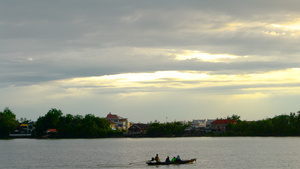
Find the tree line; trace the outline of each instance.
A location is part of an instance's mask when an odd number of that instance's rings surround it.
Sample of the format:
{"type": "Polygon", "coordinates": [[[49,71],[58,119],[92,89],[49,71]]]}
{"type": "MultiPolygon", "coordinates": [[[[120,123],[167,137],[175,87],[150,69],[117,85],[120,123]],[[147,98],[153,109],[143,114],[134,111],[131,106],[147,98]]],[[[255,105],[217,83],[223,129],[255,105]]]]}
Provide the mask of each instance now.
{"type": "Polygon", "coordinates": [[[228,129],[224,134],[224,135],[231,136],[299,136],[300,134],[300,110],[296,113],[291,112],[289,115],[278,115],[274,117],[256,121],[243,121],[239,120],[236,124],[230,124],[228,125],[228,129]]]}
{"type": "MultiPolygon", "coordinates": [[[[40,116],[37,120],[35,124],[35,128],[32,132],[34,137],[38,138],[47,135],[47,129],[56,129],[57,131],[51,135],[52,137],[63,138],[98,138],[105,137],[122,136],[122,131],[116,130],[112,130],[108,121],[104,118],[97,117],[92,114],[86,114],[85,116],[77,115],[74,116],[70,114],[63,115],[62,111],[53,108],[47,112],[44,116],[40,116]]],[[[17,129],[17,128],[20,123],[16,118],[16,116],[9,108],[5,108],[3,112],[0,112],[0,138],[7,138],[10,132],[12,132],[17,129]]]]}
{"type": "Polygon", "coordinates": [[[180,122],[172,122],[170,123],[151,123],[147,131],[147,136],[152,137],[163,137],[178,136],[182,136],[184,133],[184,129],[190,125],[182,125],[182,123],[180,122]]]}
{"type": "MultiPolygon", "coordinates": [[[[38,118],[35,124],[35,131],[32,132],[34,137],[42,137],[47,134],[46,129],[55,129],[58,131],[51,136],[59,138],[96,138],[107,137],[122,136],[124,131],[112,130],[108,121],[104,118],[97,117],[92,114],[86,114],[85,116],[79,115],[63,114],[61,110],[51,109],[45,115],[38,118]]],[[[236,124],[229,124],[226,131],[226,132],[221,135],[228,136],[300,136],[300,110],[296,113],[291,113],[288,115],[282,114],[274,117],[256,121],[252,121],[240,120],[240,116],[236,115],[228,116],[227,119],[232,119],[236,120],[236,124]]],[[[158,137],[181,136],[184,134],[184,129],[190,125],[184,125],[179,122],[173,122],[169,123],[150,123],[147,133],[147,136],[152,137],[158,137]]],[[[5,108],[0,114],[0,138],[7,138],[10,132],[16,130],[19,124],[28,122],[28,120],[23,120],[20,122],[16,120],[16,116],[9,108],[5,108]]]]}
{"type": "Polygon", "coordinates": [[[57,129],[57,133],[54,133],[53,137],[64,138],[94,138],[109,137],[113,136],[122,135],[122,131],[116,130],[112,130],[109,124],[105,118],[96,117],[92,114],[86,114],[84,117],[80,115],[76,115],[74,116],[70,114],[63,115],[62,111],[55,109],[50,109],[46,115],[38,118],[35,125],[36,131],[36,136],[39,137],[44,136],[47,129],[57,129]]]}
{"type": "Polygon", "coordinates": [[[0,112],[0,138],[3,138],[8,137],[10,132],[16,129],[19,123],[18,122],[16,119],[16,115],[13,113],[12,112],[9,108],[5,108],[3,112],[0,112]]]}

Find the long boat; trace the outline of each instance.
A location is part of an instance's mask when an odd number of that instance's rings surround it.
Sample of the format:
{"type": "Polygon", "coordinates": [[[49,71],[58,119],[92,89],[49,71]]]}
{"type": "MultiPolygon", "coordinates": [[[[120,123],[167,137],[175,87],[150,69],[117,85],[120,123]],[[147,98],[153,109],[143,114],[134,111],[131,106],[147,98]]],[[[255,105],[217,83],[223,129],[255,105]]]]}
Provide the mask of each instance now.
{"type": "Polygon", "coordinates": [[[154,161],[156,162],[151,161],[145,162],[149,165],[165,165],[180,164],[185,164],[192,163],[196,161],[196,158],[188,160],[174,161],[176,162],[158,162],[154,161]]]}

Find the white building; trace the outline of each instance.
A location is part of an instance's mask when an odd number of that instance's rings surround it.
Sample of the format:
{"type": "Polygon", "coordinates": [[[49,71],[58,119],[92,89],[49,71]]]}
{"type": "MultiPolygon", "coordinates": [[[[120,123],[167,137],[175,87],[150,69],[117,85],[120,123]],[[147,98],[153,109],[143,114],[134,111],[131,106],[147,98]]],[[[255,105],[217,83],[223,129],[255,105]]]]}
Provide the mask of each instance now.
{"type": "Polygon", "coordinates": [[[193,120],[191,124],[191,127],[195,129],[196,131],[198,130],[202,130],[206,132],[210,132],[211,130],[211,122],[215,121],[215,119],[204,119],[200,120],[193,120]]]}
{"type": "Polygon", "coordinates": [[[109,113],[106,118],[106,120],[112,122],[111,124],[114,126],[110,126],[113,128],[111,129],[116,129],[123,130],[121,129],[127,130],[128,130],[128,129],[130,126],[128,118],[124,118],[119,116],[118,115],[109,113]]]}
{"type": "Polygon", "coordinates": [[[212,129],[211,124],[212,122],[216,120],[217,119],[207,119],[206,124],[206,130],[207,134],[209,132],[211,132],[211,127],[212,129]]]}
{"type": "Polygon", "coordinates": [[[205,120],[193,120],[191,124],[191,127],[196,128],[205,128],[206,127],[206,123],[207,119],[203,119],[205,120]]]}

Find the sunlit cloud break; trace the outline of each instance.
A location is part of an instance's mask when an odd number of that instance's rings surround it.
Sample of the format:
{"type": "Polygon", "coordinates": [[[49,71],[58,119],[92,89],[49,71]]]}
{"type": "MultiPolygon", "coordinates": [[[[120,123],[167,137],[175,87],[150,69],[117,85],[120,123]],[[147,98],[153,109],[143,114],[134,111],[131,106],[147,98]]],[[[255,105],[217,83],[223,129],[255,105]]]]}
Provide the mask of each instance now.
{"type": "Polygon", "coordinates": [[[70,88],[97,89],[95,88],[103,89],[107,92],[109,91],[114,92],[118,90],[128,93],[129,92],[142,92],[146,91],[151,92],[155,92],[161,89],[175,90],[196,89],[202,90],[204,89],[215,88],[216,90],[209,91],[211,94],[218,95],[218,88],[225,88],[222,90],[230,90],[232,95],[237,94],[234,91],[238,90],[239,96],[244,94],[248,95],[252,93],[257,96],[265,96],[275,91],[273,94],[278,94],[283,93],[291,95],[295,94],[299,94],[298,90],[294,90],[300,82],[300,77],[296,75],[300,74],[300,68],[294,68],[285,70],[267,72],[259,74],[234,74],[230,75],[222,74],[210,74],[210,72],[184,71],[162,71],[151,73],[133,73],[112,75],[93,77],[76,78],[58,81],[55,82],[55,85],[66,89],[70,88]],[[136,90],[131,91],[133,87],[136,90]],[[257,92],[265,94],[257,94],[257,92]]]}
{"type": "Polygon", "coordinates": [[[205,53],[198,51],[184,51],[184,53],[182,54],[177,54],[175,59],[178,60],[184,60],[197,59],[206,62],[225,62],[230,60],[231,59],[236,59],[240,57],[238,56],[226,54],[213,54],[205,53]]]}

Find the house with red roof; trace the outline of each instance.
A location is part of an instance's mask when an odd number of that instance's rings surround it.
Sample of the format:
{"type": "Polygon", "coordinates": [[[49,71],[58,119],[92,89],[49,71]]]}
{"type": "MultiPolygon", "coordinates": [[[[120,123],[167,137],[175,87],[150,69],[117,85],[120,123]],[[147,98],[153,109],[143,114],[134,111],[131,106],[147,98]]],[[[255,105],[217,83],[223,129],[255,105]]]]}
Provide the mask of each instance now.
{"type": "Polygon", "coordinates": [[[117,124],[108,120],[107,121],[109,124],[111,129],[115,130],[118,129],[117,126],[117,124]]]}
{"type": "Polygon", "coordinates": [[[130,125],[128,118],[124,118],[119,116],[118,115],[109,113],[106,117],[106,120],[109,122],[112,129],[127,130],[129,130],[127,129],[131,126],[130,125]]]}
{"type": "Polygon", "coordinates": [[[52,138],[56,137],[57,133],[58,133],[57,129],[53,129],[52,127],[52,129],[50,128],[46,130],[46,136],[44,137],[52,138]]]}
{"type": "Polygon", "coordinates": [[[48,129],[47,128],[46,133],[57,133],[57,129],[48,129]]]}
{"type": "Polygon", "coordinates": [[[211,123],[211,128],[213,132],[220,133],[225,132],[227,128],[228,124],[236,124],[236,120],[226,119],[218,119],[212,122],[211,123]]]}

